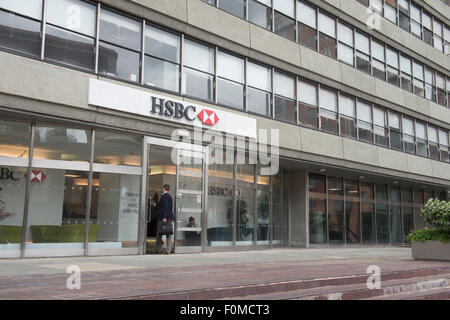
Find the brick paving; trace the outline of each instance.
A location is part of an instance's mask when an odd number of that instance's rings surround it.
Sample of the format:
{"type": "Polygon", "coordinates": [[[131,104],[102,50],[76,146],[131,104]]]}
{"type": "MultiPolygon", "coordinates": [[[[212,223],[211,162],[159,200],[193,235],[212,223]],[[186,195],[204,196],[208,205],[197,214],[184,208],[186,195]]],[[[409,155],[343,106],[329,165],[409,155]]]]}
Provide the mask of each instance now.
{"type": "Polygon", "coordinates": [[[432,269],[450,273],[450,263],[437,261],[415,261],[410,258],[410,249],[405,248],[379,249],[327,249],[273,250],[238,254],[233,253],[157,256],[107,257],[67,258],[7,260],[0,260],[0,299],[100,299],[140,297],[172,293],[172,297],[193,297],[173,294],[199,289],[199,294],[194,297],[201,299],[214,297],[205,289],[211,289],[312,279],[365,275],[367,267],[375,264],[381,268],[382,274],[400,272],[410,270],[412,275],[417,270],[432,269]],[[64,267],[72,264],[80,264],[81,272],[81,290],[67,290],[66,283],[68,276],[64,267]]]}

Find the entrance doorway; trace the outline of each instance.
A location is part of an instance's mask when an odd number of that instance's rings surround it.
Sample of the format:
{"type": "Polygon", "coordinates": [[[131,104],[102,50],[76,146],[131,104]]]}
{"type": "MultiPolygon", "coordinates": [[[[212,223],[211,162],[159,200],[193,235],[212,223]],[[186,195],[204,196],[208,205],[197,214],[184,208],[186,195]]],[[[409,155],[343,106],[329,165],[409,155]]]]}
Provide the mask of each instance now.
{"type": "MultiPolygon", "coordinates": [[[[205,152],[203,147],[185,144],[154,138],[147,138],[149,154],[149,164],[147,188],[147,210],[146,254],[156,253],[157,209],[150,205],[151,201],[158,202],[161,197],[161,187],[167,183],[170,187],[169,193],[173,200],[173,210],[176,218],[174,228],[173,253],[189,253],[202,252],[204,235],[205,183],[205,152]]],[[[168,239],[163,235],[163,247],[168,239]]]]}

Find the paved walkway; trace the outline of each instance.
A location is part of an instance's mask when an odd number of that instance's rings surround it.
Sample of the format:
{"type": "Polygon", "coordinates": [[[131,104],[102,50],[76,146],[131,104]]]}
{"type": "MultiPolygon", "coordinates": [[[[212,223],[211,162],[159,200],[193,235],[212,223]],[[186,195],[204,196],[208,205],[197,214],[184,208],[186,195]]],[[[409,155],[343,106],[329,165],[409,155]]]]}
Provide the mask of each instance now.
{"type": "Polygon", "coordinates": [[[382,272],[389,272],[437,267],[450,267],[450,262],[426,261],[412,261],[410,248],[376,248],[284,249],[278,249],[263,251],[177,255],[166,256],[162,255],[135,256],[55,258],[25,259],[0,259],[0,299],[101,299],[183,291],[187,290],[304,279],[362,274],[366,274],[367,266],[375,264],[380,266],[382,272]],[[69,265],[78,265],[81,270],[81,290],[68,290],[65,285],[68,277],[66,270],[69,265]]]}

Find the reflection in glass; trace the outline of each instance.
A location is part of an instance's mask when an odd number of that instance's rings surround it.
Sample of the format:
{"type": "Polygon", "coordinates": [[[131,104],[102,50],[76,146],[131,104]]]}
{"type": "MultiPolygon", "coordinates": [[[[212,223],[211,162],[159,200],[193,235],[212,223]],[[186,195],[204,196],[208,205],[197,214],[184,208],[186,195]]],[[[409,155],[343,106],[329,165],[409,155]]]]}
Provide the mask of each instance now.
{"type": "Polygon", "coordinates": [[[193,70],[188,68],[184,68],[184,73],[183,78],[185,91],[184,93],[190,96],[206,100],[212,101],[213,97],[213,76],[208,74],[193,70]]]}
{"type": "Polygon", "coordinates": [[[97,129],[95,136],[95,141],[94,162],[99,163],[113,165],[118,165],[141,166],[142,142],[142,137],[138,136],[113,133],[109,132],[99,131],[97,129]]]}
{"type": "Polygon", "coordinates": [[[389,220],[388,202],[387,191],[387,187],[384,185],[376,185],[376,221],[377,239],[377,243],[390,243],[389,220]]]}
{"type": "Polygon", "coordinates": [[[153,86],[172,91],[179,91],[179,65],[158,59],[147,56],[145,56],[145,60],[144,67],[145,65],[144,76],[144,82],[146,85],[153,86]]]}
{"type": "Polygon", "coordinates": [[[325,176],[320,175],[310,174],[309,177],[309,205],[310,243],[315,244],[323,244],[327,243],[327,219],[326,204],[325,181],[325,176]]]}
{"type": "Polygon", "coordinates": [[[130,81],[135,82],[139,80],[140,68],[139,66],[140,62],[140,57],[139,53],[138,53],[101,42],[99,49],[99,59],[98,63],[99,73],[120,78],[126,80],[130,81]]]}
{"type": "Polygon", "coordinates": [[[28,158],[29,151],[30,137],[31,126],[27,123],[21,122],[0,120],[0,156],[4,156],[18,158],[28,158]]]}
{"type": "Polygon", "coordinates": [[[361,243],[360,228],[359,200],[359,187],[357,181],[345,180],[345,207],[346,239],[346,243],[361,243]]]}
{"type": "Polygon", "coordinates": [[[248,86],[247,95],[247,107],[248,111],[268,116],[271,116],[271,110],[270,93],[260,90],[255,89],[248,86]]]}

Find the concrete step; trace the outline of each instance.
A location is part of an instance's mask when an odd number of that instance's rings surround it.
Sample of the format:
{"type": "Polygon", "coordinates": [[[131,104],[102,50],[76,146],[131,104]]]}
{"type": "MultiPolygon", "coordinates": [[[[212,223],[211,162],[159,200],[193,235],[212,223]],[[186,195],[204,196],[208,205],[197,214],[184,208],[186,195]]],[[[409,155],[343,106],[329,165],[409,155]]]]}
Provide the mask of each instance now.
{"type": "Polygon", "coordinates": [[[449,291],[448,286],[450,286],[450,273],[423,277],[418,277],[406,279],[381,281],[381,289],[376,289],[372,290],[368,289],[366,283],[332,286],[326,286],[315,288],[282,292],[278,292],[239,297],[235,297],[231,299],[254,300],[344,300],[367,299],[381,297],[388,297],[403,293],[413,293],[422,292],[433,289],[445,289],[449,291]]]}
{"type": "MultiPolygon", "coordinates": [[[[122,299],[145,300],[179,300],[177,299],[187,300],[230,299],[236,298],[239,299],[295,299],[304,297],[322,299],[360,299],[384,295],[384,289],[388,284],[397,285],[413,284],[419,282],[424,278],[429,277],[429,281],[446,279],[447,282],[450,278],[450,266],[446,267],[435,267],[420,269],[382,273],[381,279],[383,288],[379,290],[372,290],[368,291],[366,284],[369,275],[367,274],[348,276],[342,276],[326,278],[305,279],[288,281],[250,284],[235,286],[215,288],[204,288],[202,289],[138,295],[117,298],[122,299]]],[[[446,285],[443,281],[441,286],[446,285]]]]}

